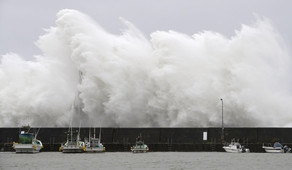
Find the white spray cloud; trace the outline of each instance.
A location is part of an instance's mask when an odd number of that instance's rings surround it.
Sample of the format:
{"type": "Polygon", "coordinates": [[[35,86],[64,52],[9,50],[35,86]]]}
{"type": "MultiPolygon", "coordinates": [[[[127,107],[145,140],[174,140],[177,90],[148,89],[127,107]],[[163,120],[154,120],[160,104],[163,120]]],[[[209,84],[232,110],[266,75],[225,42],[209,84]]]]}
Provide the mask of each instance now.
{"type": "Polygon", "coordinates": [[[151,41],[147,40],[142,33],[129,22],[121,18],[127,29],[123,30],[121,35],[114,35],[107,32],[90,18],[78,11],[65,9],[60,11],[57,15],[56,26],[48,29],[46,34],[40,37],[36,44],[42,50],[43,54],[36,57],[35,61],[25,61],[18,54],[10,53],[2,56],[0,68],[0,126],[19,126],[28,122],[34,126],[67,126],[73,118],[76,126],[81,119],[83,126],[160,127],[221,126],[221,104],[220,97],[224,99],[224,123],[229,126],[288,126],[292,124],[291,105],[292,96],[291,79],[289,75],[292,70],[291,57],[280,35],[273,27],[267,18],[256,17],[256,22],[250,26],[244,25],[229,39],[218,33],[210,31],[204,31],[190,36],[173,31],[157,31],[151,34],[151,41]],[[82,113],[75,112],[77,98],[81,101],[82,113]],[[80,81],[79,72],[82,76],[80,81]]]}

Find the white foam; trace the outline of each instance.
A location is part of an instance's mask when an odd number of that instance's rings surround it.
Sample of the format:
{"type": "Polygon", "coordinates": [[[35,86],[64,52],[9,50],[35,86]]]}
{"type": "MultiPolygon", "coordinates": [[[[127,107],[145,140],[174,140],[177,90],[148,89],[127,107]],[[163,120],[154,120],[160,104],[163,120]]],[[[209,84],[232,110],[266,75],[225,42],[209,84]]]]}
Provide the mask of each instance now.
{"type": "Polygon", "coordinates": [[[119,35],[114,35],[109,33],[84,14],[75,10],[64,9],[57,14],[56,26],[48,29],[46,34],[40,37],[36,44],[44,52],[33,61],[25,61],[18,54],[10,53],[3,56],[0,67],[0,126],[19,126],[28,123],[33,126],[67,126],[73,118],[76,123],[82,118],[82,126],[100,126],[143,127],[163,126],[172,127],[221,126],[221,103],[220,98],[224,98],[224,121],[227,126],[291,126],[292,117],[290,113],[292,109],[291,82],[290,75],[292,66],[291,57],[280,35],[275,29],[267,18],[256,17],[254,25],[243,25],[232,38],[225,37],[219,33],[210,31],[203,31],[190,36],[173,31],[157,31],[151,34],[151,40],[147,40],[142,33],[129,22],[121,18],[127,28],[119,35]],[[79,91],[83,111],[81,117],[74,114],[73,104],[76,97],[79,91]],[[79,84],[79,71],[82,72],[83,80],[79,84]]]}

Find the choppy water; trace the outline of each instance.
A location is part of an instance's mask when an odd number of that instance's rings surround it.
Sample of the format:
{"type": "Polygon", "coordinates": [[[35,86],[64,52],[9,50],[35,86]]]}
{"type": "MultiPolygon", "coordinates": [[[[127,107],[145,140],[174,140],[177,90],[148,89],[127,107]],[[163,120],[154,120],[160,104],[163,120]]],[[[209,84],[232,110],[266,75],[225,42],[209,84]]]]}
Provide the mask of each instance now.
{"type": "Polygon", "coordinates": [[[198,169],[202,170],[205,169],[218,170],[222,169],[226,170],[230,169],[234,170],[249,169],[277,169],[286,170],[291,169],[292,163],[292,154],[280,154],[258,153],[243,153],[245,154],[218,152],[151,152],[143,154],[124,153],[120,152],[96,154],[66,154],[55,152],[43,152],[36,154],[17,154],[10,152],[0,152],[0,169],[63,169],[120,169],[194,169],[198,169]]]}

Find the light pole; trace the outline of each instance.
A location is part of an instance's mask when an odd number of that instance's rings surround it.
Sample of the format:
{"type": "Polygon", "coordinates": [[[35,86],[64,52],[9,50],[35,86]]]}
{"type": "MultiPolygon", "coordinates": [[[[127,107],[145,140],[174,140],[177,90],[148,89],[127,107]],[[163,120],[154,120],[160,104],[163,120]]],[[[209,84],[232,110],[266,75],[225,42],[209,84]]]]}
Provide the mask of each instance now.
{"type": "Polygon", "coordinates": [[[220,99],[222,103],[222,128],[221,139],[223,143],[224,140],[224,123],[223,110],[223,99],[222,98],[220,99]]]}

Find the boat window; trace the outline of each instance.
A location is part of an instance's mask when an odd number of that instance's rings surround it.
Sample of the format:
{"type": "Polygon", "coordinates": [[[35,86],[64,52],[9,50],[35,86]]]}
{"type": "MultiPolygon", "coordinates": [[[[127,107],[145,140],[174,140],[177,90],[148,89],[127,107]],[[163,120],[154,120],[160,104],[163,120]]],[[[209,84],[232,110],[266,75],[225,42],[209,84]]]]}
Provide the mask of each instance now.
{"type": "Polygon", "coordinates": [[[281,147],[282,148],[283,147],[279,142],[275,142],[274,145],[274,147],[281,147]]]}

